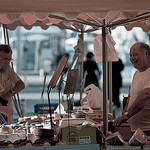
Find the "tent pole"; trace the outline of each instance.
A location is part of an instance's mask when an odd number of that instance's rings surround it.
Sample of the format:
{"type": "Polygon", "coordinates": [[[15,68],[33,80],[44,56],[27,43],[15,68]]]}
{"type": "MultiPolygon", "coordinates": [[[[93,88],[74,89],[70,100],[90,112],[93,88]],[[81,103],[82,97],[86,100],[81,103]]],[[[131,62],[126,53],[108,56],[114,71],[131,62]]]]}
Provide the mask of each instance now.
{"type": "Polygon", "coordinates": [[[21,57],[23,57],[23,52],[24,54],[23,50],[21,38],[21,32],[20,27],[17,27],[17,34],[16,32],[17,36],[17,73],[20,73],[22,68],[22,64],[23,66],[22,61],[25,60],[21,57]]]}
{"type": "MultiPolygon", "coordinates": [[[[82,87],[83,81],[82,83],[83,79],[83,59],[80,64],[80,87],[82,87]]],[[[80,37],[82,40],[83,42],[84,38],[84,32],[82,30],[81,33],[80,37]]],[[[80,88],[80,101],[82,99],[82,95],[83,91],[82,90],[84,89],[80,88]]]]}
{"type": "Polygon", "coordinates": [[[104,135],[107,136],[108,128],[108,80],[107,71],[108,73],[107,66],[107,54],[106,39],[106,30],[105,23],[105,19],[103,20],[102,35],[102,54],[103,70],[103,117],[104,131],[104,135]]]}
{"type": "MultiPolygon", "coordinates": [[[[110,62],[112,61],[108,62],[108,79],[109,79],[108,83],[109,87],[108,86],[109,90],[109,94],[108,92],[109,98],[109,113],[112,113],[113,115],[112,101],[112,62],[110,62]]],[[[111,32],[111,30],[109,29],[110,34],[111,32]]]]}
{"type": "Polygon", "coordinates": [[[108,69],[109,73],[108,71],[109,81],[108,80],[109,83],[109,113],[113,113],[112,108],[112,62],[108,62],[108,69]]]}

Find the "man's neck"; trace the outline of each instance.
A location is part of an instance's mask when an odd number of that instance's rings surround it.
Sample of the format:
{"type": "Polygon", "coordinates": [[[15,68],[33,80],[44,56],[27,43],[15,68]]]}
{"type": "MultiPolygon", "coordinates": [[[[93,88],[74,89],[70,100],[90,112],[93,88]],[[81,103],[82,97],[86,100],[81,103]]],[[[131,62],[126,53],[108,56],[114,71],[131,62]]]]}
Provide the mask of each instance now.
{"type": "Polygon", "coordinates": [[[141,67],[141,71],[140,69],[139,72],[143,72],[150,68],[150,65],[146,66],[142,68],[141,67]]]}

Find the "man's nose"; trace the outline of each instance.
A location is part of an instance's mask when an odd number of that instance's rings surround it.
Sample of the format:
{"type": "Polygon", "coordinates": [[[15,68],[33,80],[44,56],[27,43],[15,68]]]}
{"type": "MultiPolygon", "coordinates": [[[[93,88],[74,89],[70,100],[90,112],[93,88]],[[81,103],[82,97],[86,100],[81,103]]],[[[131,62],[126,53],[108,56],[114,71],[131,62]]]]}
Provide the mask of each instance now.
{"type": "Polygon", "coordinates": [[[130,59],[133,60],[135,59],[135,56],[131,56],[130,59]]]}

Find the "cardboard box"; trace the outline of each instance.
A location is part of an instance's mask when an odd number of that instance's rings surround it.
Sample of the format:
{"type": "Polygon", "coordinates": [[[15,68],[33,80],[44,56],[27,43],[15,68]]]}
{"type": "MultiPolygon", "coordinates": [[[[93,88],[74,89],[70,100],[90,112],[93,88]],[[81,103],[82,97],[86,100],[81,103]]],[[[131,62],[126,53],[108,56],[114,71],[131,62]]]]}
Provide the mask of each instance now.
{"type": "Polygon", "coordinates": [[[67,145],[80,145],[95,144],[100,143],[99,137],[98,139],[97,137],[97,128],[95,127],[87,126],[83,126],[79,128],[75,127],[70,127],[72,126],[68,127],[62,128],[62,141],[65,141],[67,145]]]}
{"type": "MultiPolygon", "coordinates": [[[[35,113],[41,114],[50,113],[49,108],[49,104],[36,104],[35,106],[34,104],[34,109],[35,113]]],[[[56,108],[57,108],[58,104],[51,104],[51,112],[53,113],[56,108]]]]}

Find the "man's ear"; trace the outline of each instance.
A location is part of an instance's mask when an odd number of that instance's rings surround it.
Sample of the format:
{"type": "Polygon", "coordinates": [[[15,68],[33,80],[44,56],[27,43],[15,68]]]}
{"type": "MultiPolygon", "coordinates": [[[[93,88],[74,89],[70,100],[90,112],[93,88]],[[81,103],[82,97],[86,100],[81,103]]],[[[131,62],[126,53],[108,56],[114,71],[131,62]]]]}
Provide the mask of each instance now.
{"type": "Polygon", "coordinates": [[[150,53],[148,52],[144,53],[147,55],[145,56],[150,56],[150,53]]]}

